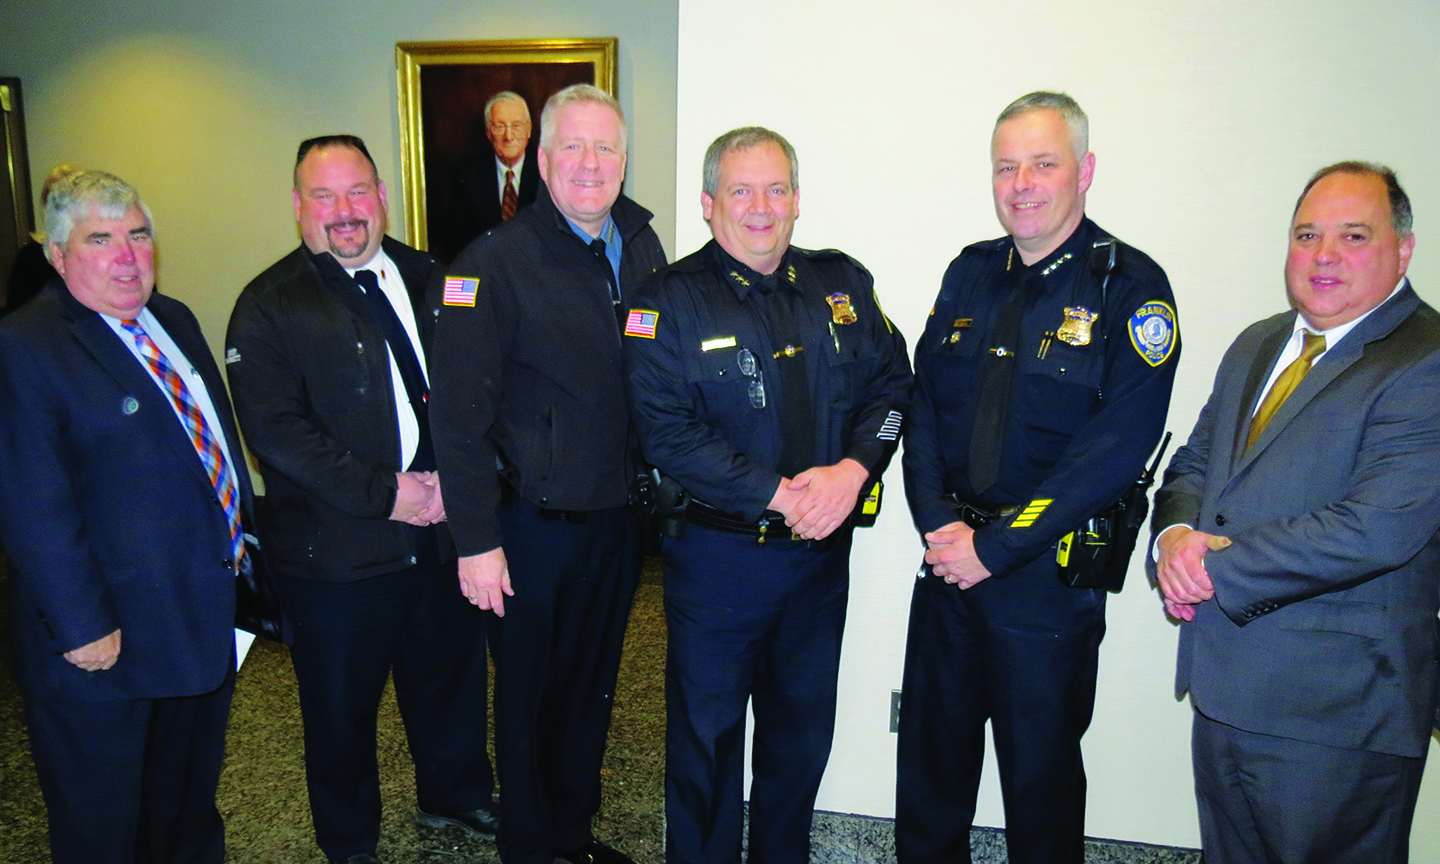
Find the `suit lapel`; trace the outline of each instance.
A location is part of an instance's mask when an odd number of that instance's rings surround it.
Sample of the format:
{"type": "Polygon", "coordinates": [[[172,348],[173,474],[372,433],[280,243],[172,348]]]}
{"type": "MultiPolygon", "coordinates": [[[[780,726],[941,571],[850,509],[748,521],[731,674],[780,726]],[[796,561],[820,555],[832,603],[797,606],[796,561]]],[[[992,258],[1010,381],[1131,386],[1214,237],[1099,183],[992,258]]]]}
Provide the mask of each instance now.
{"type": "MultiPolygon", "coordinates": [[[[1418,307],[1419,300],[1407,283],[1398,294],[1373,312],[1335,346],[1327,349],[1277,412],[1253,447],[1241,455],[1233,473],[1238,475],[1275,440],[1295,417],[1333,381],[1363,356],[1367,344],[1387,336],[1418,307]]],[[[1243,431],[1237,449],[1243,445],[1243,431]]]]}
{"type": "Polygon", "coordinates": [[[1238,467],[1236,463],[1243,457],[1245,444],[1260,392],[1273,369],[1279,355],[1292,333],[1293,318],[1287,318],[1285,323],[1263,339],[1251,363],[1238,404],[1238,413],[1234,420],[1235,435],[1233,439],[1230,463],[1233,471],[1238,467]]]}
{"type": "MultiPolygon", "coordinates": [[[[123,392],[139,400],[141,405],[153,405],[149,410],[142,409],[146,420],[163,440],[173,441],[172,451],[188,469],[196,472],[209,484],[209,479],[166,394],[160,388],[135,356],[98,313],[85,307],[62,287],[61,292],[62,306],[77,341],[95,360],[98,366],[118,383],[123,392]]],[[[194,356],[190,347],[181,345],[188,358],[194,356]]],[[[171,333],[168,321],[161,319],[162,326],[171,333]]],[[[201,349],[208,358],[208,349],[201,349]]]]}

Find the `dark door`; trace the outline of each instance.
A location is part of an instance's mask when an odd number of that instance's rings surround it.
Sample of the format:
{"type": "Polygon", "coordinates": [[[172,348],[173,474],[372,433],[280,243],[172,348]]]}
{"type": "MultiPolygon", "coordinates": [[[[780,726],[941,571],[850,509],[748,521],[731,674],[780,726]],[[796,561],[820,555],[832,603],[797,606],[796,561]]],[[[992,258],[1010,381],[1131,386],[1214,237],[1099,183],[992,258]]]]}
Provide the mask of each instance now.
{"type": "MultiPolygon", "coordinates": [[[[20,79],[0,77],[0,117],[4,118],[0,126],[0,148],[6,156],[6,169],[0,172],[0,280],[4,280],[0,287],[6,287],[18,249],[30,240],[29,234],[33,229],[33,211],[30,192],[28,157],[26,152],[20,83],[20,79]]],[[[8,296],[0,301],[0,315],[8,308],[8,296]]]]}

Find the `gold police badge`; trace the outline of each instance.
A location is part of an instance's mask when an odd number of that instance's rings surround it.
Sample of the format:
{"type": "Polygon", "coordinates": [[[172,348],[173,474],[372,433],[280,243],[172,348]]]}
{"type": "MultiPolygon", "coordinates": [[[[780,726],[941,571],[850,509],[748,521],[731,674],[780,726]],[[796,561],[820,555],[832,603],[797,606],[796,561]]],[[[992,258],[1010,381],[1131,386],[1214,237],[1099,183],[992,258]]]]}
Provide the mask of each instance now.
{"type": "Polygon", "coordinates": [[[1092,326],[1099,317],[1098,313],[1091,312],[1083,307],[1066,307],[1064,311],[1065,319],[1056,332],[1055,337],[1065,343],[1074,346],[1084,346],[1090,344],[1092,337],[1092,326]]]}
{"type": "Polygon", "coordinates": [[[848,325],[855,323],[858,317],[851,303],[850,295],[841,293],[835,293],[826,298],[832,310],[832,319],[835,324],[848,325]]]}

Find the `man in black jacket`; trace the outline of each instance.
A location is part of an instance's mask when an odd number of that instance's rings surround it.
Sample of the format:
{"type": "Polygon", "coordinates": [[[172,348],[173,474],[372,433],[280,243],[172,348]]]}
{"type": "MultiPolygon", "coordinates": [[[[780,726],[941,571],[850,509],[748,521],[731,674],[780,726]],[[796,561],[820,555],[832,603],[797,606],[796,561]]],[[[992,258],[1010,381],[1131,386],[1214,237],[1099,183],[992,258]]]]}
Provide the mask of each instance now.
{"type": "Polygon", "coordinates": [[[591,85],[576,85],[551,96],[542,114],[538,166],[546,185],[534,203],[466,248],[445,280],[434,353],[434,431],[464,593],[488,615],[496,667],[497,763],[507,805],[498,847],[504,864],[552,864],[557,856],[573,862],[613,864],[630,860],[592,837],[589,821],[599,808],[601,767],[624,631],[639,574],[639,533],[627,490],[635,473],[634,446],[627,413],[619,325],[624,299],[666,261],[648,212],[620,194],[626,156],[624,116],[614,98],[591,85]]]}
{"type": "Polygon", "coordinates": [[[484,625],[457,590],[453,548],[441,523],[445,511],[428,427],[425,359],[435,318],[422,303],[426,289],[443,274],[435,259],[386,237],[385,189],[363,142],[354,136],[327,136],[300,144],[292,199],[304,243],[248,284],[238,300],[227,333],[226,362],[242,430],[261,467],[267,494],[261,517],[264,545],[278,575],[284,609],[295,629],[292,651],[305,729],[307,779],[318,844],[332,862],[373,863],[379,833],[380,805],[375,743],[377,705],[391,671],[416,770],[419,825],[493,834],[498,826],[486,742],[484,625]]]}

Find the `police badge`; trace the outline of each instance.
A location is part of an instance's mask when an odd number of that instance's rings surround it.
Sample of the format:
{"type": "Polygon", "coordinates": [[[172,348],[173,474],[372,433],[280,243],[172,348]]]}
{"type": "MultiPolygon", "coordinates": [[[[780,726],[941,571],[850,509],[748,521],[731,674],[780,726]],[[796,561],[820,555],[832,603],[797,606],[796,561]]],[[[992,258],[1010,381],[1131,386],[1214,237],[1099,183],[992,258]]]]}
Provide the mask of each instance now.
{"type": "Polygon", "coordinates": [[[835,324],[846,325],[855,323],[859,318],[853,308],[849,295],[841,293],[835,293],[826,298],[832,310],[832,319],[835,324]]]}
{"type": "Polygon", "coordinates": [[[1133,347],[1150,366],[1155,367],[1164,363],[1170,356],[1174,349],[1176,341],[1176,316],[1173,308],[1163,301],[1153,300],[1142,304],[1131,316],[1128,329],[1133,347]]]}
{"type": "Polygon", "coordinates": [[[1099,317],[1098,313],[1091,312],[1083,307],[1066,307],[1064,311],[1065,319],[1056,332],[1056,338],[1065,343],[1074,346],[1084,346],[1090,344],[1092,337],[1092,326],[1099,317]]]}

